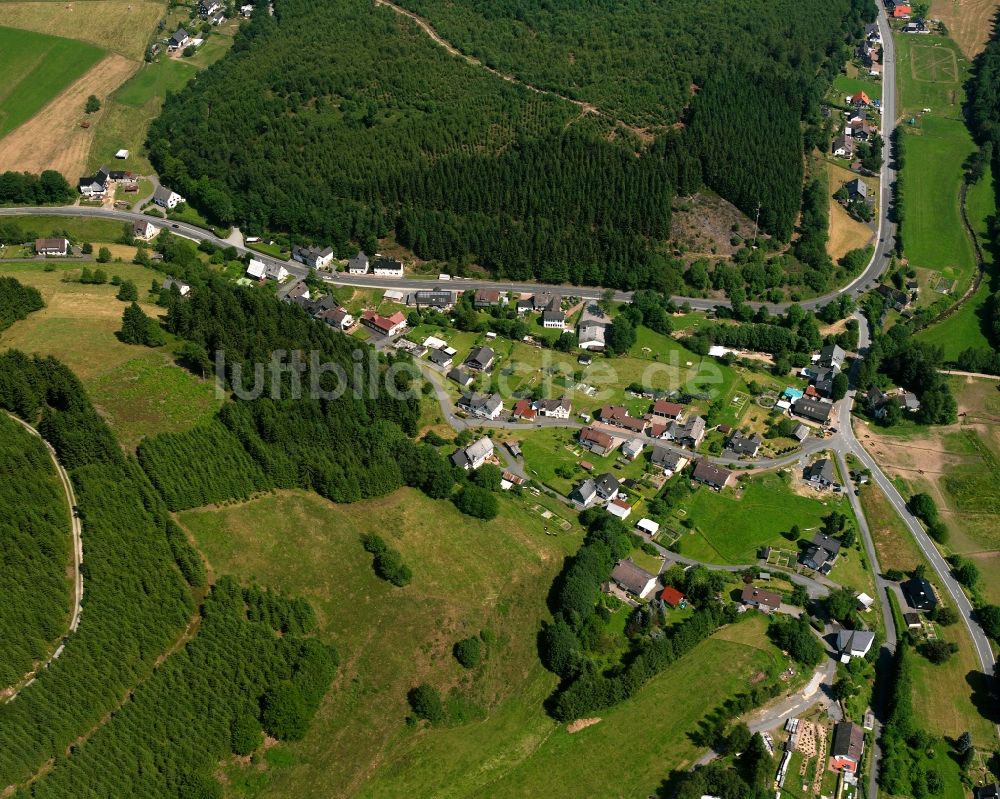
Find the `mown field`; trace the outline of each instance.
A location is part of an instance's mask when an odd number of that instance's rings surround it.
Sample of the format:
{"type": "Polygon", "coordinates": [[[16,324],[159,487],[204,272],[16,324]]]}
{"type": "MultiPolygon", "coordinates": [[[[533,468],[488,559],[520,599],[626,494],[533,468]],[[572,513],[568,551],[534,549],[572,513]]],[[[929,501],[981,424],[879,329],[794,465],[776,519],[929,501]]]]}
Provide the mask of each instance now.
{"type": "MultiPolygon", "coordinates": [[[[101,59],[105,52],[99,48],[83,42],[0,26],[0,75],[4,76],[0,84],[0,138],[30,118],[101,59]]],[[[5,15],[5,4],[0,3],[0,25],[10,24],[5,15]]],[[[56,7],[54,3],[45,3],[43,5],[56,7]]]]}
{"type": "Polygon", "coordinates": [[[671,769],[689,765],[699,752],[685,735],[707,711],[746,683],[755,672],[782,665],[781,657],[765,640],[761,623],[755,621],[722,631],[646,686],[634,699],[602,715],[602,722],[572,736],[544,715],[542,703],[556,682],[538,663],[533,636],[544,610],[544,596],[564,554],[577,545],[577,534],[544,535],[540,516],[504,501],[500,518],[486,524],[460,517],[450,505],[404,490],[378,501],[338,507],[309,494],[286,493],[223,509],[190,511],[180,516],[215,570],[258,578],[277,588],[307,596],[317,609],[322,633],[338,644],[345,661],[339,689],[329,695],[305,741],[285,747],[267,768],[227,766],[231,796],[324,797],[347,794],[374,797],[465,797],[486,791],[492,796],[629,796],[650,794],[671,769]],[[426,678],[466,711],[467,722],[417,732],[404,724],[406,689],[426,678]],[[398,590],[375,578],[358,536],[376,531],[400,550],[415,574],[411,585],[398,590]],[[498,636],[484,666],[463,673],[449,653],[454,641],[487,627],[498,636]],[[611,761],[604,754],[626,738],[631,742],[611,761]],[[696,697],[686,687],[696,679],[701,687],[696,697]]]}
{"type": "MultiPolygon", "coordinates": [[[[115,298],[118,288],[110,284],[90,285],[63,281],[64,277],[76,278],[80,267],[65,265],[47,273],[43,263],[29,262],[21,264],[0,263],[0,274],[12,275],[22,282],[39,288],[47,307],[12,326],[0,336],[0,349],[15,348],[31,353],[56,356],[72,368],[84,383],[94,404],[109,423],[122,445],[131,450],[142,436],[165,431],[184,430],[210,418],[219,405],[212,381],[199,379],[174,364],[170,349],[155,350],[123,344],[114,335],[121,326],[121,313],[126,305],[115,298]]],[[[104,265],[109,276],[117,274],[136,283],[142,300],[153,279],[163,280],[163,275],[128,263],[111,263],[104,265]]],[[[157,316],[163,310],[143,302],[145,312],[157,316]]],[[[119,230],[117,223],[109,223],[119,230]]]]}

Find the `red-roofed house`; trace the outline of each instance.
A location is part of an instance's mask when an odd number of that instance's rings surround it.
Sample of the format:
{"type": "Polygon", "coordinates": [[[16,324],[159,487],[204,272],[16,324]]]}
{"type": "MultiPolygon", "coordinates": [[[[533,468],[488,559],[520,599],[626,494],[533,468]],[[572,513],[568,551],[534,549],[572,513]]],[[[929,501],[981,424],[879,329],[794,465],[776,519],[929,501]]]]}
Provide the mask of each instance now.
{"type": "Polygon", "coordinates": [[[679,420],[683,411],[683,405],[677,403],[660,400],[654,402],[652,409],[652,414],[654,418],[659,418],[671,420],[679,420]]]}
{"type": "Polygon", "coordinates": [[[857,107],[866,106],[870,105],[871,101],[868,95],[864,91],[860,91],[850,98],[851,104],[857,107]]]}
{"type": "Polygon", "coordinates": [[[520,399],[515,404],[513,410],[513,416],[516,418],[520,418],[528,421],[535,420],[537,413],[532,407],[531,401],[527,399],[520,399]]]}
{"type": "Polygon", "coordinates": [[[606,433],[588,427],[581,430],[580,437],[580,441],[581,445],[600,456],[606,455],[615,447],[615,439],[606,433]]]}
{"type": "Polygon", "coordinates": [[[667,586],[662,591],[659,598],[666,604],[674,608],[685,606],[686,600],[684,594],[672,586],[667,586]]]}
{"type": "Polygon", "coordinates": [[[912,13],[912,8],[908,5],[896,5],[893,9],[893,19],[908,19],[912,13]]]}
{"type": "Polygon", "coordinates": [[[391,336],[395,335],[404,329],[406,325],[406,317],[399,311],[388,317],[381,316],[372,310],[367,310],[362,313],[361,319],[361,323],[374,331],[386,336],[391,336]]]}
{"type": "Polygon", "coordinates": [[[626,518],[630,515],[632,508],[624,499],[617,498],[610,501],[606,507],[608,512],[620,519],[624,520],[626,518]]]}

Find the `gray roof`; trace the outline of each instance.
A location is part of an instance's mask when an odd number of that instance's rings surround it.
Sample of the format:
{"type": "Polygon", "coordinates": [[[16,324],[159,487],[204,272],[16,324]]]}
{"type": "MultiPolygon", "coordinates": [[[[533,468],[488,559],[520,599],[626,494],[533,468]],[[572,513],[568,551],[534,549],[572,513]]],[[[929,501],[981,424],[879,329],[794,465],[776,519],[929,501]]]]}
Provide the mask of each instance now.
{"type": "Polygon", "coordinates": [[[467,447],[465,451],[470,461],[474,461],[478,459],[488,457],[494,451],[494,445],[489,437],[483,437],[467,447]]]}
{"type": "Polygon", "coordinates": [[[611,473],[605,473],[596,478],[596,487],[600,494],[605,497],[610,497],[617,494],[620,485],[618,480],[611,473]]]}
{"type": "Polygon", "coordinates": [[[652,464],[675,472],[677,468],[684,456],[671,449],[656,445],[658,446],[654,446],[650,458],[652,464]]]}
{"type": "Polygon", "coordinates": [[[858,725],[848,722],[839,722],[835,727],[830,754],[834,757],[849,757],[860,762],[864,746],[864,730],[858,725]]]}
{"type": "Polygon", "coordinates": [[[846,352],[842,348],[835,344],[831,344],[823,347],[820,351],[820,365],[826,367],[840,368],[846,356],[846,352]]]}
{"type": "Polygon", "coordinates": [[[611,575],[612,580],[630,593],[638,595],[645,589],[651,579],[655,579],[655,575],[649,573],[630,560],[622,560],[614,568],[611,575]]]}
{"type": "Polygon", "coordinates": [[[834,555],[838,555],[841,548],[841,543],[840,539],[827,535],[821,532],[817,532],[812,539],[812,544],[822,548],[834,555]]]}
{"type": "Polygon", "coordinates": [[[464,387],[468,385],[472,380],[472,376],[467,372],[459,368],[455,368],[448,371],[447,378],[464,387]]]}
{"type": "Polygon", "coordinates": [[[807,397],[800,397],[794,401],[793,408],[795,413],[815,421],[824,422],[828,420],[833,409],[833,404],[811,399],[807,397]]]}
{"type": "Polygon", "coordinates": [[[593,479],[588,478],[574,488],[570,495],[571,499],[576,498],[583,503],[589,502],[596,494],[596,485],[593,479]]]}
{"type": "Polygon", "coordinates": [[[492,363],[495,358],[495,353],[493,349],[489,347],[481,347],[472,350],[465,360],[464,363],[475,368],[485,369],[492,363]]]}
{"type": "Polygon", "coordinates": [[[805,425],[800,423],[795,428],[792,433],[792,437],[798,439],[796,440],[802,441],[809,436],[809,428],[805,425]]]}
{"type": "Polygon", "coordinates": [[[860,651],[867,652],[874,642],[875,634],[872,632],[860,630],[850,630],[844,629],[839,632],[837,638],[837,649],[841,652],[860,651]]]}
{"type": "Polygon", "coordinates": [[[720,487],[724,486],[732,474],[729,470],[716,465],[704,459],[700,459],[691,474],[694,479],[711,485],[720,487]]]}
{"type": "Polygon", "coordinates": [[[836,472],[832,461],[827,458],[823,458],[808,466],[805,472],[806,479],[812,481],[818,481],[828,483],[833,483],[837,482],[836,472]]]}
{"type": "Polygon", "coordinates": [[[369,257],[362,251],[360,249],[356,255],[349,259],[348,264],[348,269],[363,267],[367,272],[369,265],[369,257]]]}
{"type": "Polygon", "coordinates": [[[754,455],[762,444],[762,438],[757,433],[747,436],[740,430],[736,430],[732,435],[727,443],[727,447],[734,452],[738,454],[754,455]]]}
{"type": "Polygon", "coordinates": [[[441,366],[451,363],[452,357],[442,350],[432,350],[428,356],[429,360],[438,365],[441,366]]]}

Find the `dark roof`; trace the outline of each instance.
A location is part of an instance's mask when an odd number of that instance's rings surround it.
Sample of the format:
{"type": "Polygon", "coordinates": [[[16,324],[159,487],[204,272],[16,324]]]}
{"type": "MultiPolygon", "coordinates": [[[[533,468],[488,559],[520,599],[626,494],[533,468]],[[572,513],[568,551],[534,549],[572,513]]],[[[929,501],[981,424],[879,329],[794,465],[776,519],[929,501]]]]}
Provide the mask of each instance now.
{"type": "Polygon", "coordinates": [[[842,544],[839,539],[829,536],[821,532],[817,532],[811,541],[813,545],[824,549],[833,555],[838,555],[842,544]]]}
{"type": "Polygon", "coordinates": [[[900,585],[911,607],[921,610],[929,610],[936,606],[937,600],[931,585],[925,578],[914,577],[900,585]]]}
{"type": "Polygon", "coordinates": [[[466,371],[459,368],[452,368],[447,374],[447,378],[464,387],[468,385],[472,380],[472,376],[466,371]]]}
{"type": "Polygon", "coordinates": [[[836,473],[832,461],[827,458],[823,458],[808,466],[805,471],[805,476],[807,480],[823,482],[831,484],[837,482],[836,473]]]}
{"type": "Polygon", "coordinates": [[[494,360],[495,354],[492,348],[488,347],[481,347],[472,350],[463,363],[474,368],[484,369],[489,367],[494,360]]]}
{"type": "Polygon", "coordinates": [[[605,473],[596,478],[596,486],[599,492],[604,496],[610,496],[618,492],[620,483],[611,473],[605,473]]]}
{"type": "Polygon", "coordinates": [[[676,470],[679,463],[685,457],[674,450],[662,446],[654,445],[650,458],[652,464],[672,471],[676,470]]]}
{"type": "Polygon", "coordinates": [[[723,487],[733,473],[702,458],[695,466],[691,476],[694,479],[714,486],[723,487]]]}
{"type": "Polygon", "coordinates": [[[833,409],[833,404],[811,399],[804,397],[800,397],[794,401],[793,408],[795,413],[818,422],[827,422],[833,409]]]}
{"type": "Polygon", "coordinates": [[[369,258],[363,251],[359,250],[357,254],[348,260],[348,269],[360,267],[364,267],[367,271],[369,264],[369,258]]]}
{"type": "Polygon", "coordinates": [[[183,27],[179,27],[175,33],[171,38],[174,41],[180,42],[189,37],[189,35],[183,27]]]}
{"type": "Polygon", "coordinates": [[[996,799],[1000,798],[1000,786],[996,783],[975,788],[974,789],[974,799],[996,799]]]}
{"type": "Polygon", "coordinates": [[[655,576],[646,571],[630,560],[621,560],[613,570],[611,576],[614,581],[630,593],[637,595],[641,593],[655,576]]]}
{"type": "Polygon", "coordinates": [[[727,447],[734,452],[738,454],[746,454],[751,455],[756,453],[762,443],[761,437],[755,433],[751,436],[747,436],[741,431],[737,430],[732,435],[727,443],[727,447]]]}
{"type": "Polygon", "coordinates": [[[752,585],[747,585],[743,590],[741,594],[741,599],[744,603],[751,604],[764,605],[769,607],[776,608],[781,605],[781,597],[778,593],[758,588],[752,585]]]}
{"type": "Polygon", "coordinates": [[[850,722],[841,722],[835,725],[830,753],[832,757],[849,757],[860,762],[864,746],[864,728],[850,722]]]}
{"type": "Polygon", "coordinates": [[[452,362],[452,357],[442,350],[433,350],[429,353],[428,357],[432,362],[440,366],[444,366],[452,362]]]}

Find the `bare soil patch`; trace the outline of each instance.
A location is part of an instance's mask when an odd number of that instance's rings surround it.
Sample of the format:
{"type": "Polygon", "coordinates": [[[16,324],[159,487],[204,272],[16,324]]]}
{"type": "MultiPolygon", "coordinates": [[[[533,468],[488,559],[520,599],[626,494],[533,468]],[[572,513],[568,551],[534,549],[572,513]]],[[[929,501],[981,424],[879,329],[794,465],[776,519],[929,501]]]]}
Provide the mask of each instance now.
{"type": "Polygon", "coordinates": [[[0,171],[8,170],[40,172],[46,169],[54,169],[64,174],[71,183],[85,172],[87,158],[97,125],[104,111],[89,115],[84,114],[84,105],[89,95],[96,95],[105,105],[108,96],[139,68],[139,64],[120,55],[113,54],[106,57],[45,107],[33,118],[0,140],[0,171]],[[79,123],[89,118],[90,128],[82,128],[79,123]]]}
{"type": "Polygon", "coordinates": [[[992,18],[997,9],[998,4],[993,0],[931,0],[930,17],[938,19],[945,23],[950,36],[959,46],[965,56],[971,59],[983,50],[992,30],[992,18]]]}
{"type": "Polygon", "coordinates": [[[571,734],[578,732],[588,727],[596,724],[600,722],[602,718],[588,718],[576,720],[567,725],[567,732],[571,734]]]}

